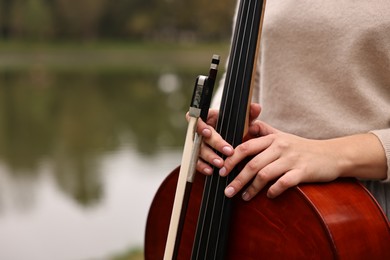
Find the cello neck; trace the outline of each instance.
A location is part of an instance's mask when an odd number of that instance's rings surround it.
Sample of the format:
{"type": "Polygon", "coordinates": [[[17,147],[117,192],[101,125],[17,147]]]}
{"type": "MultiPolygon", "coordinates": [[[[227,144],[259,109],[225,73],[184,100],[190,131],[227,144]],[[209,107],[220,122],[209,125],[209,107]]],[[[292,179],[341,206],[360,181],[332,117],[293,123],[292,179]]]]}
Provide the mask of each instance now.
{"type": "MultiPolygon", "coordinates": [[[[265,0],[240,0],[239,7],[233,37],[222,97],[218,122],[216,128],[217,132],[228,142],[234,147],[241,143],[246,127],[246,120],[251,97],[251,90],[254,82],[254,78],[256,67],[257,54],[259,47],[264,9],[265,5],[265,0]]],[[[192,259],[224,259],[229,229],[229,220],[231,208],[231,200],[224,196],[224,190],[227,185],[238,173],[235,168],[227,177],[220,177],[218,171],[220,170],[215,167],[213,175],[206,178],[199,217],[197,225],[194,244],[192,254],[192,259]]]]}

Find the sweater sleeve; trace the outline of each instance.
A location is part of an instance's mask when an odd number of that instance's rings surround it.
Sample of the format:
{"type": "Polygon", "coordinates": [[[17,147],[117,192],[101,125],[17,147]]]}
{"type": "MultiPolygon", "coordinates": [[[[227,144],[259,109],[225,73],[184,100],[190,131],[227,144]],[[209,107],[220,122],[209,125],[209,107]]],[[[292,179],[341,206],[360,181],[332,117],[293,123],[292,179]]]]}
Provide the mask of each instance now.
{"type": "Polygon", "coordinates": [[[383,129],[379,130],[375,130],[370,132],[377,136],[381,143],[384,149],[386,155],[387,161],[387,176],[386,180],[383,181],[386,182],[390,182],[390,129],[383,129]]]}

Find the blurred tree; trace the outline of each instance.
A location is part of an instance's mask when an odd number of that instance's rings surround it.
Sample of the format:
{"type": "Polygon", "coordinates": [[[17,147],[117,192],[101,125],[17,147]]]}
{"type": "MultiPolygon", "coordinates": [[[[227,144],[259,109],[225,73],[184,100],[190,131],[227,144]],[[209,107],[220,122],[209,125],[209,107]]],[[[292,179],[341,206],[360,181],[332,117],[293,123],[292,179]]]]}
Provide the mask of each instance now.
{"type": "Polygon", "coordinates": [[[0,39],[8,38],[37,39],[59,39],[67,38],[76,40],[83,39],[99,39],[110,38],[138,40],[148,40],[152,39],[163,40],[217,40],[229,38],[231,33],[231,22],[235,1],[217,0],[212,1],[200,0],[118,0],[114,1],[102,0],[0,0],[0,39]]]}
{"type": "Polygon", "coordinates": [[[27,0],[24,6],[24,11],[26,34],[28,38],[35,39],[43,39],[50,36],[53,30],[52,25],[52,18],[50,10],[48,9],[48,5],[45,4],[45,0],[27,0]]]}
{"type": "Polygon", "coordinates": [[[139,6],[146,0],[131,0],[133,1],[125,0],[118,0],[114,1],[108,1],[106,7],[104,14],[102,15],[102,19],[100,20],[99,29],[102,33],[102,36],[112,38],[116,38],[121,37],[119,38],[127,37],[125,27],[127,19],[132,16],[139,11],[139,6]]]}
{"type": "Polygon", "coordinates": [[[48,9],[48,6],[45,2],[45,0],[15,0],[17,1],[2,0],[4,9],[2,9],[2,32],[3,38],[16,38],[41,39],[49,37],[52,31],[52,20],[51,13],[48,9]]]}
{"type": "Polygon", "coordinates": [[[57,8],[56,12],[59,16],[62,32],[64,32],[69,36],[84,39],[91,39],[95,38],[99,36],[98,27],[99,21],[104,13],[105,7],[107,0],[55,0],[55,8],[57,8]]]}
{"type": "Polygon", "coordinates": [[[9,11],[11,6],[12,0],[0,0],[0,39],[6,39],[9,37],[10,27],[9,29],[10,23],[10,18],[9,11]]]}
{"type": "MultiPolygon", "coordinates": [[[[232,1],[226,3],[226,0],[216,0],[211,2],[203,0],[154,0],[153,8],[143,9],[136,15],[129,17],[128,24],[128,29],[140,28],[136,25],[145,20],[145,16],[152,20],[148,24],[143,22],[142,25],[149,25],[149,27],[144,26],[143,31],[144,38],[151,38],[175,40],[219,40],[229,38],[231,34],[231,26],[233,11],[236,3],[232,1]]],[[[130,35],[136,34],[140,35],[140,31],[129,30],[130,35]]]]}
{"type": "Polygon", "coordinates": [[[233,13],[235,6],[235,1],[230,0],[226,1],[213,1],[211,5],[209,0],[197,0],[198,4],[203,7],[207,7],[202,10],[199,14],[198,25],[202,33],[203,37],[211,39],[217,39],[229,37],[229,39],[232,32],[233,13]]]}

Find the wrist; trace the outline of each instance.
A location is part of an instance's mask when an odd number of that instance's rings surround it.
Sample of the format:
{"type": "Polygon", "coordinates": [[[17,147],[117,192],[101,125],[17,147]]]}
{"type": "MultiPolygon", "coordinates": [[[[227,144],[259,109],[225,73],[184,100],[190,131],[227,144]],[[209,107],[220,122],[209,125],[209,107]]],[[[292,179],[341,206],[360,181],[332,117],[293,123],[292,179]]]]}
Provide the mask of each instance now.
{"type": "Polygon", "coordinates": [[[377,137],[374,134],[368,133],[366,134],[360,134],[329,140],[334,143],[334,148],[337,155],[339,174],[340,177],[355,177],[361,179],[384,180],[387,176],[387,163],[385,153],[383,147],[377,137]]]}

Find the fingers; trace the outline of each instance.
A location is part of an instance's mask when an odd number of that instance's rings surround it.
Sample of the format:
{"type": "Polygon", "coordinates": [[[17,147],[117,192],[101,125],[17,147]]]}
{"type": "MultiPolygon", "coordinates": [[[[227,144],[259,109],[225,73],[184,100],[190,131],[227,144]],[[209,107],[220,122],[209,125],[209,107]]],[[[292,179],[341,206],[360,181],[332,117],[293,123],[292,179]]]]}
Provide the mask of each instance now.
{"type": "MultiPolygon", "coordinates": [[[[212,109],[210,109],[208,113],[208,115],[207,122],[205,123],[206,122],[201,121],[203,122],[203,126],[207,124],[208,125],[212,126],[213,128],[214,126],[215,128],[218,117],[218,110],[212,109]]],[[[189,118],[189,111],[188,113],[187,111],[186,116],[187,122],[189,118]]]]}
{"type": "Polygon", "coordinates": [[[270,187],[267,192],[267,197],[274,198],[278,196],[282,193],[289,188],[294,186],[300,183],[300,170],[294,169],[290,170],[290,165],[285,159],[279,158],[262,169],[258,172],[252,182],[242,194],[242,198],[247,201],[253,198],[257,194],[272,180],[277,179],[277,181],[272,185],[270,187]]]}
{"type": "MultiPolygon", "coordinates": [[[[274,137],[270,135],[269,136],[253,139],[247,141],[237,146],[234,153],[229,157],[225,161],[224,166],[220,170],[220,175],[225,176],[230,173],[231,170],[240,162],[246,158],[256,154],[260,154],[256,157],[259,157],[261,152],[267,148],[272,144],[274,137]]],[[[251,160],[245,167],[244,169],[254,168],[260,166],[255,166],[254,160],[251,160]]]]}
{"type": "MultiPolygon", "coordinates": [[[[211,127],[215,127],[218,117],[218,110],[210,109],[208,113],[207,124],[199,118],[198,125],[198,129],[203,129],[206,125],[210,125],[211,127]]],[[[190,117],[189,112],[188,113],[187,111],[185,117],[188,122],[190,117]]]]}
{"type": "Polygon", "coordinates": [[[241,195],[243,200],[248,201],[258,194],[271,180],[278,179],[274,184],[270,186],[267,192],[267,197],[274,198],[278,196],[288,189],[298,184],[302,181],[299,178],[300,174],[298,169],[288,170],[287,164],[283,164],[280,160],[276,160],[265,167],[259,171],[255,174],[251,174],[250,171],[245,172],[243,171],[229,184],[225,190],[225,194],[227,197],[231,197],[235,195],[248,183],[252,181],[245,191],[241,195]]]}
{"type": "Polygon", "coordinates": [[[203,143],[200,152],[200,158],[197,163],[197,169],[198,171],[207,175],[211,175],[213,171],[212,165],[219,168],[222,167],[223,163],[223,159],[219,156],[207,145],[203,143]]]}
{"type": "Polygon", "coordinates": [[[203,161],[204,160],[199,159],[197,162],[196,170],[201,173],[205,174],[206,175],[211,175],[213,173],[213,169],[210,165],[203,161]]]}
{"type": "Polygon", "coordinates": [[[259,136],[265,136],[271,134],[275,134],[280,133],[280,131],[261,121],[259,120],[255,120],[257,121],[253,121],[248,130],[251,135],[254,136],[258,137],[259,136]]]}
{"type": "MultiPolygon", "coordinates": [[[[251,185],[248,188],[243,198],[247,200],[251,198],[261,190],[268,182],[270,180],[278,175],[275,174],[267,174],[268,169],[272,164],[272,162],[278,159],[278,155],[270,150],[265,150],[263,153],[259,154],[249,161],[235,179],[229,184],[225,190],[225,194],[227,197],[231,197],[235,195],[248,183],[252,181],[251,185]],[[263,172],[260,170],[262,169],[266,170],[263,172]]],[[[268,147],[272,141],[267,138],[263,138],[262,142],[257,141],[253,142],[248,141],[240,147],[235,148],[246,152],[242,153],[235,153],[225,161],[224,167],[221,168],[220,173],[221,176],[226,176],[236,164],[236,161],[240,161],[245,158],[244,154],[250,155],[258,152],[257,148],[262,150],[268,147]]]]}
{"type": "Polygon", "coordinates": [[[299,184],[301,181],[298,177],[300,176],[299,172],[300,171],[295,169],[290,171],[289,171],[282,176],[268,189],[267,193],[267,197],[272,198],[274,198],[278,196],[288,189],[299,184]]]}
{"type": "MultiPolygon", "coordinates": [[[[227,142],[216,132],[215,127],[217,120],[219,111],[214,109],[210,109],[208,115],[207,123],[200,119],[198,120],[196,132],[203,136],[203,142],[212,148],[226,156],[231,156],[234,151],[232,146],[227,142]]],[[[218,167],[223,167],[219,160],[223,159],[215,153],[212,149],[206,149],[206,146],[202,146],[200,156],[204,161],[218,167]]],[[[250,109],[250,114],[251,120],[257,118],[261,111],[260,105],[256,104],[251,104],[250,109]]],[[[187,112],[186,117],[188,121],[189,115],[187,112]]]]}
{"type": "Polygon", "coordinates": [[[260,115],[261,109],[260,105],[256,103],[251,103],[250,107],[249,116],[249,121],[251,122],[256,119],[260,115]]]}
{"type": "Polygon", "coordinates": [[[219,111],[217,110],[209,110],[207,121],[207,124],[215,128],[215,125],[216,127],[219,111]]]}
{"type": "Polygon", "coordinates": [[[201,158],[197,164],[197,169],[198,171],[208,175],[212,173],[212,168],[210,165],[220,168],[222,167],[224,162],[222,158],[216,152],[216,151],[225,156],[231,156],[234,151],[232,146],[227,142],[218,134],[214,128],[205,123],[201,120],[198,120],[197,131],[202,135],[203,139],[199,155],[200,159],[201,158]]]}
{"type": "Polygon", "coordinates": [[[248,184],[248,186],[242,194],[242,198],[247,201],[251,199],[257,194],[271,181],[277,180],[268,190],[267,195],[270,199],[279,195],[287,189],[301,182],[302,173],[300,169],[293,167],[296,160],[292,160],[293,156],[284,156],[283,149],[288,146],[277,140],[279,136],[276,134],[270,134],[268,135],[250,140],[236,147],[234,154],[226,159],[224,165],[220,170],[220,176],[226,176],[240,162],[244,159],[256,154],[245,166],[235,178],[225,189],[225,194],[228,198],[234,196],[248,184]]]}
{"type": "Polygon", "coordinates": [[[280,172],[286,172],[286,168],[284,163],[280,163],[280,159],[272,162],[257,172],[252,182],[243,193],[242,198],[247,201],[251,199],[266,186],[268,182],[276,178],[280,175],[280,172]]]}
{"type": "MultiPolygon", "coordinates": [[[[201,119],[199,118],[197,125],[197,130],[195,131],[201,135],[202,135],[204,142],[205,142],[212,147],[218,151],[228,156],[232,154],[233,150],[230,144],[223,139],[216,131],[213,127],[206,123],[201,119]],[[229,150],[223,151],[223,147],[227,146],[229,150]],[[226,151],[229,154],[225,154],[226,151]]],[[[209,119],[212,120],[214,119],[209,119]]]]}

